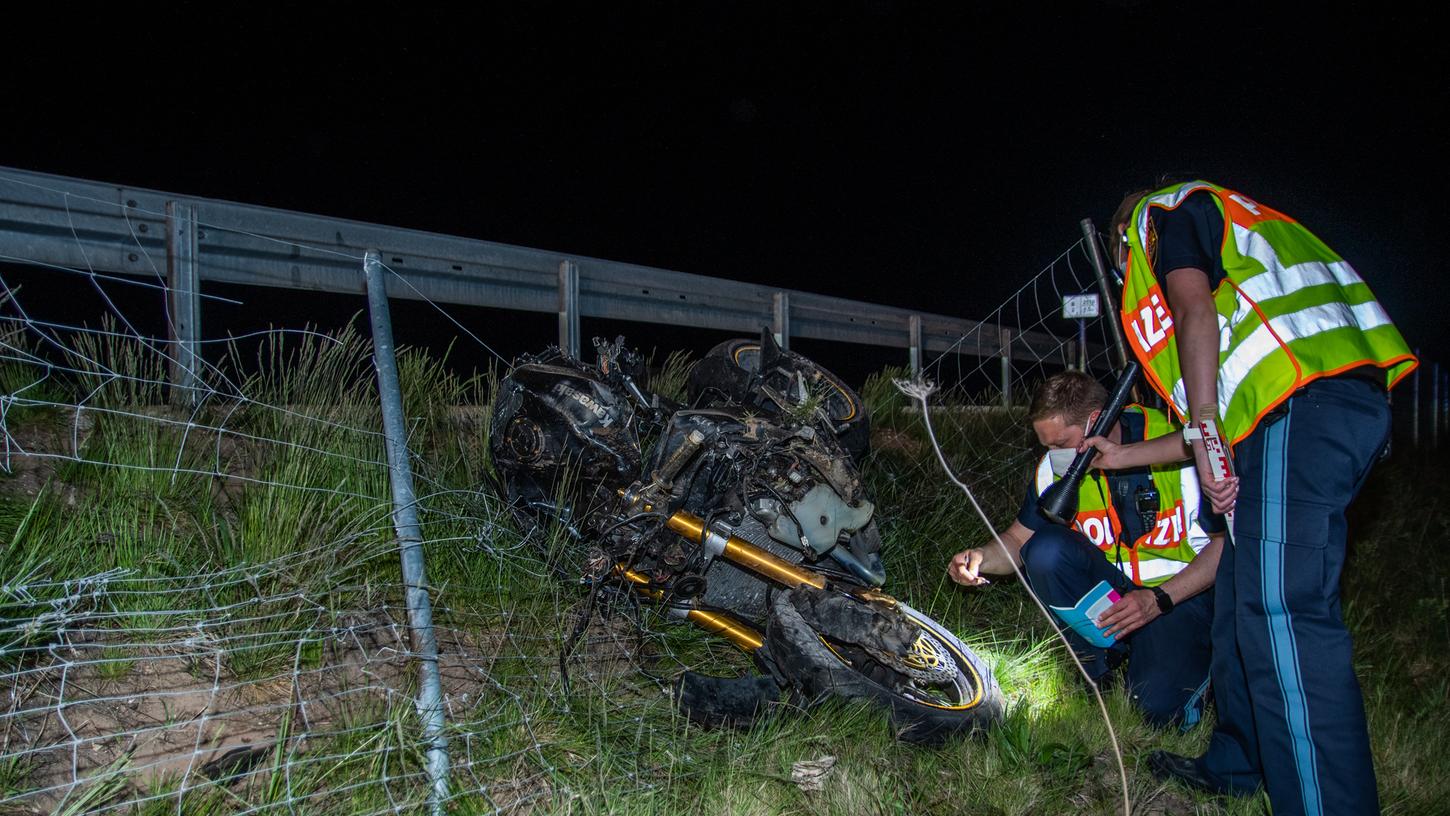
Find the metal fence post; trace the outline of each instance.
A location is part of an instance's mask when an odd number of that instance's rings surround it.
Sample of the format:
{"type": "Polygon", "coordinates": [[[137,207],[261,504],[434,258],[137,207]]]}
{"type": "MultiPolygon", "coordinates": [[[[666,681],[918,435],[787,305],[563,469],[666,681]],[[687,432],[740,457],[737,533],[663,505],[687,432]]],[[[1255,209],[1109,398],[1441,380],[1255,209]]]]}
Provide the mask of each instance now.
{"type": "Polygon", "coordinates": [[[908,319],[909,343],[909,356],[911,375],[914,379],[919,378],[922,372],[923,356],[923,332],[921,316],[913,314],[908,319]]]}
{"type": "Polygon", "coordinates": [[[374,359],[377,372],[394,508],[392,516],[399,543],[413,654],[419,659],[420,690],[416,705],[427,745],[427,769],[431,784],[429,803],[433,816],[442,816],[449,793],[449,764],[436,639],[433,628],[419,521],[406,440],[406,431],[399,378],[395,358],[385,274],[378,251],[367,250],[364,261],[374,346],[374,359]]]}
{"type": "Polygon", "coordinates": [[[1080,223],[1084,239],[1088,246],[1090,259],[1095,271],[1103,304],[1103,313],[1110,330],[1119,361],[1119,368],[1126,367],[1128,356],[1122,330],[1117,317],[1118,313],[1108,280],[1106,265],[1097,238],[1096,230],[1091,219],[1083,219],[1080,223]]]}
{"type": "Polygon", "coordinates": [[[1438,444],[1441,420],[1441,400],[1440,396],[1441,386],[1441,377],[1439,363],[1432,364],[1431,381],[1432,390],[1431,399],[1431,419],[1430,423],[1431,437],[1431,449],[1438,449],[1438,444]]]}
{"type": "Polygon", "coordinates": [[[1011,363],[1012,359],[1011,354],[1012,330],[1007,328],[1001,328],[1000,333],[1001,355],[1001,395],[1002,407],[1011,408],[1011,378],[1012,368],[1011,363]]]}
{"type": "MultiPolygon", "coordinates": [[[[1411,410],[1412,416],[1411,422],[1412,430],[1412,446],[1418,450],[1420,443],[1420,405],[1421,401],[1420,390],[1420,376],[1423,365],[1419,365],[1414,369],[1412,384],[1412,406],[1411,410]]],[[[1421,359],[1418,347],[1414,352],[1417,359],[1421,359]]]]}
{"type": "Polygon", "coordinates": [[[777,344],[784,350],[789,350],[790,336],[791,332],[790,325],[790,298],[788,292],[776,292],[773,296],[773,331],[777,344]]]}
{"type": "MultiPolygon", "coordinates": [[[[1441,434],[1450,428],[1450,372],[1440,371],[1440,365],[1437,361],[1434,370],[1440,372],[1440,399],[1438,399],[1438,408],[1435,412],[1435,423],[1440,426],[1441,434]]],[[[1438,441],[1434,444],[1439,446],[1438,441]]]]}
{"type": "Polygon", "coordinates": [[[171,399],[174,403],[194,406],[201,400],[201,360],[199,350],[200,324],[200,277],[198,267],[198,230],[195,206],[180,206],[172,200],[165,203],[168,325],[170,338],[171,358],[170,365],[171,399]]]}

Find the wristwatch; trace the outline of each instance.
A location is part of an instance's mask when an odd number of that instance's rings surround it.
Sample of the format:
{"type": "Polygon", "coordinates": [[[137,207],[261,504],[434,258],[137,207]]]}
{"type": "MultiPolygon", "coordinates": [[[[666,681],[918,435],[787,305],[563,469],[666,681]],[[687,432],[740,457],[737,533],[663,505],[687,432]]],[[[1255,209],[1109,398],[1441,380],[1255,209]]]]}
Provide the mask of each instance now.
{"type": "Polygon", "coordinates": [[[1161,613],[1165,614],[1171,611],[1174,607],[1174,602],[1170,595],[1163,589],[1159,586],[1146,587],[1155,595],[1157,605],[1161,613]]]}

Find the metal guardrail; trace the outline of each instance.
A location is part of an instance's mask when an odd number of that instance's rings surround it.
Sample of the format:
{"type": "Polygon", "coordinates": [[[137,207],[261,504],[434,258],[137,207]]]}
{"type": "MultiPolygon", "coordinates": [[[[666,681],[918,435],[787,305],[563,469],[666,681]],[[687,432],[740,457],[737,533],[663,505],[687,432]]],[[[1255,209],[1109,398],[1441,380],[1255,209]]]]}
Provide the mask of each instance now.
{"type": "MultiPolygon", "coordinates": [[[[0,259],[149,277],[165,274],[171,281],[215,282],[365,295],[365,280],[358,270],[366,250],[375,248],[398,277],[388,281],[389,297],[560,314],[560,345],[577,353],[581,316],[755,333],[768,324],[787,345],[791,336],[909,349],[913,368],[919,370],[927,351],[1033,361],[1062,357],[1063,340],[1051,335],[823,295],[459,237],[0,167],[0,259]]],[[[192,318],[176,341],[183,347],[200,336],[200,309],[188,310],[174,306],[192,318]]],[[[192,286],[172,286],[183,296],[195,296],[192,286]]]]}

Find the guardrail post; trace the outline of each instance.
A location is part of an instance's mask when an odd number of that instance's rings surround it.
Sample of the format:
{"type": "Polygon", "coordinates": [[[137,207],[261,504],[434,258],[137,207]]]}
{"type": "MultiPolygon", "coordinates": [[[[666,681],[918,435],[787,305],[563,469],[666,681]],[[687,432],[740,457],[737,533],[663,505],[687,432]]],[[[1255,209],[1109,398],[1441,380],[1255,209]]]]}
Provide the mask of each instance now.
{"type": "Polygon", "coordinates": [[[789,350],[791,329],[790,324],[790,301],[789,292],[774,292],[773,299],[773,331],[777,344],[784,350],[789,350]]]}
{"type": "Polygon", "coordinates": [[[378,251],[367,250],[364,261],[378,382],[393,503],[393,520],[400,550],[412,651],[419,662],[420,689],[415,705],[422,724],[426,747],[426,766],[431,785],[429,804],[433,816],[442,816],[449,793],[449,763],[436,638],[433,629],[421,535],[406,438],[406,427],[392,335],[385,274],[378,251]]]}
{"type": "Polygon", "coordinates": [[[566,354],[578,360],[580,356],[579,274],[577,263],[566,260],[559,263],[559,304],[558,308],[559,330],[559,346],[566,354]]]}
{"type": "Polygon", "coordinates": [[[1012,363],[1011,352],[1012,330],[1004,327],[1000,329],[1001,359],[1001,397],[1002,407],[1011,408],[1011,383],[1012,363]]]}
{"type": "Polygon", "coordinates": [[[912,378],[919,378],[922,373],[923,357],[923,333],[921,316],[913,314],[908,318],[909,342],[909,357],[911,374],[912,378]]]}
{"type": "MultiPolygon", "coordinates": [[[[1091,219],[1084,218],[1080,223],[1085,242],[1088,246],[1090,260],[1094,269],[1103,303],[1103,314],[1110,330],[1118,356],[1120,369],[1127,366],[1128,355],[1122,329],[1117,318],[1118,313],[1108,279],[1106,266],[1097,237],[1096,230],[1091,219]]],[[[1082,370],[1087,371],[1085,362],[1082,370]]],[[[1084,361],[1087,353],[1084,351],[1084,361]]]]}
{"type": "Polygon", "coordinates": [[[170,398],[173,403],[194,406],[200,401],[202,393],[200,373],[202,363],[199,351],[200,325],[200,278],[198,266],[198,231],[195,206],[184,206],[168,200],[165,205],[168,327],[170,339],[170,398]]]}

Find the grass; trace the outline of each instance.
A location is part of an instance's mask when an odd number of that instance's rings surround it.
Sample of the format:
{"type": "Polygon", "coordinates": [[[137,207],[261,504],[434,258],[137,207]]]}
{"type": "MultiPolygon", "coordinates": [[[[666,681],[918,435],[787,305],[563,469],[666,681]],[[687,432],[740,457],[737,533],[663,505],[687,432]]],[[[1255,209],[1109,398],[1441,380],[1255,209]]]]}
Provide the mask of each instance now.
{"type": "MultiPolygon", "coordinates": [[[[75,372],[19,394],[8,418],[11,433],[48,427],[80,442],[78,460],[47,460],[34,496],[19,490],[20,477],[0,481],[0,665],[21,695],[57,692],[56,656],[71,661],[66,701],[91,712],[92,679],[144,701],[176,690],[146,685],[169,659],[184,660],[195,683],[237,687],[215,704],[255,708],[269,749],[246,773],[221,784],[128,754],[98,762],[65,800],[24,797],[54,778],[54,760],[23,734],[45,734],[69,757],[69,741],[18,714],[0,714],[0,814],[50,807],[206,814],[425,812],[427,754],[413,699],[418,685],[406,635],[406,623],[368,343],[346,331],[333,337],[275,335],[248,357],[234,347],[220,365],[228,387],[196,414],[166,408],[155,355],[115,337],[84,335],[64,362],[75,372]],[[346,683],[307,684],[365,637],[381,639],[346,683]],[[71,407],[84,395],[84,428],[71,407]]],[[[1006,582],[984,591],[960,590],[943,573],[950,554],[987,539],[979,520],[939,472],[914,414],[883,373],[862,388],[877,430],[865,469],[880,514],[891,592],[949,627],[990,658],[1012,705],[1004,722],[986,735],[927,748],[897,742],[879,711],[841,703],[767,718],[747,730],[699,730],[673,711],[665,689],[683,667],[726,674],[751,668],[736,651],[623,600],[607,603],[574,652],[567,695],[557,661],[586,593],[560,579],[539,554],[554,549],[562,563],[572,552],[560,529],[537,535],[518,528],[491,493],[486,455],[489,399],[498,372],[466,379],[421,351],[403,349],[400,365],[448,703],[453,813],[1038,814],[1119,812],[1117,775],[1098,710],[1078,689],[1055,638],[1020,589],[1006,582]],[[796,763],[836,758],[819,792],[791,781],[796,763]]],[[[1433,460],[1403,451],[1376,472],[1350,519],[1354,552],[1345,579],[1344,610],[1356,640],[1386,814],[1435,813],[1450,793],[1450,737],[1438,722],[1450,689],[1448,571],[1432,549],[1450,533],[1450,511],[1433,460]]],[[[1011,517],[1033,450],[1017,415],[967,407],[935,414],[948,453],[997,519],[1011,517]]],[[[1108,704],[1126,755],[1138,813],[1259,813],[1263,800],[1215,800],[1156,783],[1138,763],[1154,747],[1194,754],[1205,745],[1208,726],[1185,735],[1153,732],[1118,694],[1108,704]]],[[[681,393],[689,361],[672,354],[652,382],[681,393]]],[[[15,358],[0,362],[0,384],[41,381],[15,358]]],[[[167,722],[189,723],[181,703],[167,699],[167,722]]]]}

